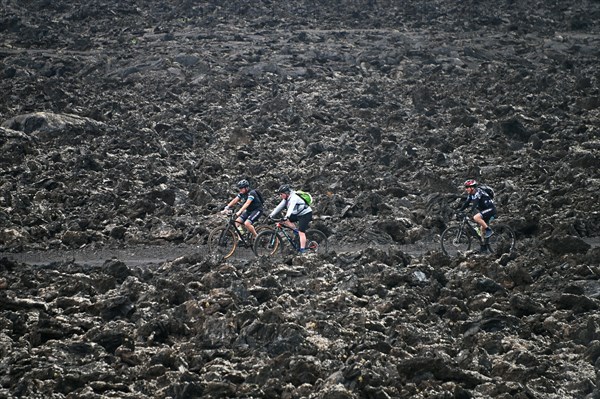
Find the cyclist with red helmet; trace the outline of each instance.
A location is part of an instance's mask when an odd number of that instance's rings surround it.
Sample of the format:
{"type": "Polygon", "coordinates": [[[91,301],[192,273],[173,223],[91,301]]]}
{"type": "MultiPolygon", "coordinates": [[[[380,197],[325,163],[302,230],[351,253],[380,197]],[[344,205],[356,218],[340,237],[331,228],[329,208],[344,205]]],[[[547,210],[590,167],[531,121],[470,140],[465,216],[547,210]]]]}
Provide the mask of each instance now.
{"type": "Polygon", "coordinates": [[[239,189],[239,193],[227,204],[221,213],[228,214],[232,211],[232,209],[238,202],[242,201],[243,204],[236,214],[238,217],[236,221],[236,227],[241,230],[242,223],[246,229],[252,233],[253,237],[257,237],[257,233],[253,225],[260,217],[263,212],[263,204],[261,195],[258,191],[250,188],[250,183],[245,178],[237,183],[237,188],[239,189]]]}
{"type": "Polygon", "coordinates": [[[477,210],[478,212],[473,216],[473,220],[480,226],[482,237],[488,238],[493,235],[493,231],[488,225],[491,219],[496,216],[496,208],[493,199],[482,189],[478,187],[478,182],[472,178],[464,182],[464,187],[468,195],[465,201],[459,210],[459,211],[463,211],[471,205],[473,211],[477,210]]]}

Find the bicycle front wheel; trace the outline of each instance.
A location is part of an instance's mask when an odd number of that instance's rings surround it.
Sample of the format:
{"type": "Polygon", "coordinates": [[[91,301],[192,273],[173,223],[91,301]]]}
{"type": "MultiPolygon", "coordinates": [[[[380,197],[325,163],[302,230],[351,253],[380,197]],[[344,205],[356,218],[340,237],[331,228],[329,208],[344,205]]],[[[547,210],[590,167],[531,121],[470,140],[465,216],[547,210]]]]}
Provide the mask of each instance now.
{"type": "Polygon", "coordinates": [[[271,230],[265,230],[260,232],[255,239],[253,248],[254,252],[257,256],[274,256],[281,247],[281,239],[275,231],[271,230]]]}
{"type": "Polygon", "coordinates": [[[515,246],[515,234],[509,226],[500,224],[493,227],[494,234],[488,239],[487,244],[488,248],[490,252],[496,255],[500,255],[512,252],[515,246]]]}
{"type": "Polygon", "coordinates": [[[319,230],[315,229],[308,229],[306,232],[306,248],[311,252],[320,253],[322,254],[327,252],[328,248],[328,242],[327,238],[325,234],[319,230]]]}
{"type": "Polygon", "coordinates": [[[452,226],[447,228],[442,232],[441,237],[441,248],[444,254],[451,257],[455,257],[460,253],[464,253],[471,248],[471,237],[467,233],[467,232],[457,226],[452,226]]]}
{"type": "Polygon", "coordinates": [[[236,249],[237,245],[237,238],[235,233],[231,229],[227,228],[217,228],[212,230],[208,238],[208,243],[210,252],[221,257],[222,259],[226,259],[232,256],[236,249]]]}

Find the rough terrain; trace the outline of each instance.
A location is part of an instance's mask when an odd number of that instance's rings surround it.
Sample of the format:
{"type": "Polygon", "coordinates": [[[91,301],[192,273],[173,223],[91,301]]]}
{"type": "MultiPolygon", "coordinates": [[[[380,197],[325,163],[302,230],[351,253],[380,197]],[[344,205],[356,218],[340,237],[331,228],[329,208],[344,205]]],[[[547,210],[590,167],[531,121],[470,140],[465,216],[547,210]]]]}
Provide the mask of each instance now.
{"type": "Polygon", "coordinates": [[[2,0],[0,22],[0,397],[21,398],[599,398],[600,338],[600,214],[598,210],[600,186],[600,1],[379,1],[281,2],[103,1],[91,3],[2,0]],[[266,195],[269,210],[276,204],[275,189],[284,182],[311,192],[316,199],[314,226],[324,231],[333,245],[330,254],[264,259],[243,252],[226,263],[210,255],[205,244],[209,230],[223,223],[217,213],[235,193],[234,183],[246,177],[266,195]],[[475,178],[495,187],[500,220],[513,226],[519,242],[515,252],[499,256],[444,256],[437,247],[439,235],[451,222],[463,195],[460,185],[467,178],[475,178]]]}

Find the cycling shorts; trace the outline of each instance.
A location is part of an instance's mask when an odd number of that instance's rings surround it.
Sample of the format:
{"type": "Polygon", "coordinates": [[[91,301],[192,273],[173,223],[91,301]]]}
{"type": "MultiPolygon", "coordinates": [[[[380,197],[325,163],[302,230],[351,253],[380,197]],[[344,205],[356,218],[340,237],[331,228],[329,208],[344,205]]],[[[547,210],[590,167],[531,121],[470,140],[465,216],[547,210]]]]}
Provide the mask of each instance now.
{"type": "Polygon", "coordinates": [[[482,216],[482,218],[486,223],[487,224],[490,222],[491,218],[496,216],[497,212],[495,207],[491,208],[489,208],[479,212],[482,216]]]}
{"type": "Polygon", "coordinates": [[[250,212],[246,210],[240,215],[239,220],[240,218],[242,223],[249,221],[253,224],[258,220],[263,213],[263,209],[261,208],[250,212]]]}
{"type": "Polygon", "coordinates": [[[302,215],[292,214],[289,219],[292,222],[298,222],[298,230],[305,233],[309,226],[309,224],[312,220],[312,212],[307,213],[302,215]]]}

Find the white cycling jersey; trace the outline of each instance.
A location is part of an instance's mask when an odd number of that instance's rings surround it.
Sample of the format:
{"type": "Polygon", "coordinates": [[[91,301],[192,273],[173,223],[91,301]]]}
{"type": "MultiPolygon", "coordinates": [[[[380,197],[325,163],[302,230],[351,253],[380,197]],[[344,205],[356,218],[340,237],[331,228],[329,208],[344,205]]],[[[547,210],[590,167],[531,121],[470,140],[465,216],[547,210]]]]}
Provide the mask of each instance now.
{"type": "Polygon", "coordinates": [[[283,199],[271,213],[268,217],[272,218],[281,211],[285,208],[288,208],[285,216],[288,220],[291,215],[296,215],[300,216],[312,212],[312,208],[306,204],[306,202],[293,191],[291,191],[287,199],[283,199]]]}

